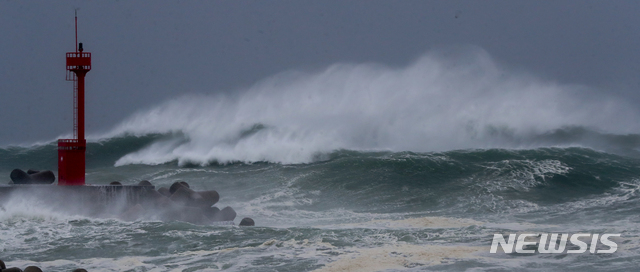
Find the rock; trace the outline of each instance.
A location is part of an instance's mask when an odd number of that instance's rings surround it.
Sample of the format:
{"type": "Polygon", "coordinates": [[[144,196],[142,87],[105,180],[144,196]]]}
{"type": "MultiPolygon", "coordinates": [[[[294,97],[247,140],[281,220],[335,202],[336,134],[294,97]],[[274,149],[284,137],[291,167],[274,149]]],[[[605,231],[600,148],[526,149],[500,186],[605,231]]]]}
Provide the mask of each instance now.
{"type": "Polygon", "coordinates": [[[176,202],[186,206],[197,207],[210,207],[217,203],[219,199],[219,195],[215,190],[207,191],[203,191],[197,192],[187,187],[183,186],[179,183],[173,183],[176,184],[177,189],[171,194],[170,199],[176,202]]]}
{"type": "Polygon", "coordinates": [[[218,221],[232,221],[235,219],[236,215],[236,213],[231,207],[227,206],[220,211],[218,218],[221,219],[218,221]]]}
{"type": "Polygon", "coordinates": [[[138,185],[139,186],[154,186],[147,180],[143,180],[139,182],[138,185]]]}
{"type": "Polygon", "coordinates": [[[179,213],[174,212],[174,211],[183,209],[184,205],[181,205],[171,200],[167,197],[156,191],[150,190],[146,196],[144,201],[141,202],[141,204],[145,209],[147,214],[152,217],[158,215],[162,221],[166,217],[168,221],[179,220],[179,213]],[[178,216],[173,215],[178,213],[178,216]]]}
{"type": "Polygon", "coordinates": [[[172,195],[181,187],[186,187],[187,189],[190,188],[188,184],[186,182],[182,181],[177,181],[172,184],[169,189],[171,195],[172,195]]]}
{"type": "Polygon", "coordinates": [[[33,174],[40,172],[41,171],[30,169],[28,169],[26,173],[30,175],[33,174]]]}
{"type": "Polygon", "coordinates": [[[246,217],[242,219],[239,225],[240,226],[255,226],[255,224],[254,220],[248,217],[246,217]]]}
{"type": "Polygon", "coordinates": [[[15,169],[10,173],[10,177],[14,184],[29,184],[31,183],[31,179],[30,175],[20,169],[15,169]]]}
{"type": "Polygon", "coordinates": [[[80,269],[76,269],[71,272],[89,272],[85,269],[79,268],[80,269]]]}
{"type": "Polygon", "coordinates": [[[179,186],[177,190],[171,195],[170,199],[175,202],[187,206],[192,206],[197,207],[203,203],[204,199],[196,192],[188,188],[183,186],[179,186]]]}
{"type": "Polygon", "coordinates": [[[51,184],[56,181],[54,180],[56,179],[55,175],[52,171],[49,170],[45,171],[40,171],[36,173],[30,174],[31,182],[33,184],[51,184]]]}
{"type": "Polygon", "coordinates": [[[6,269],[6,265],[5,264],[1,259],[0,261],[0,269],[6,269]]]}
{"type": "Polygon", "coordinates": [[[197,193],[202,197],[203,201],[202,203],[198,203],[200,207],[210,207],[217,203],[218,202],[220,197],[217,191],[213,190],[209,190],[211,191],[198,191],[197,193]]]}
{"type": "Polygon", "coordinates": [[[108,185],[117,186],[123,186],[121,182],[115,181],[112,182],[108,185]]]}
{"type": "Polygon", "coordinates": [[[33,266],[29,266],[24,269],[24,272],[44,272],[39,267],[33,266]]]}
{"type": "Polygon", "coordinates": [[[215,207],[205,207],[199,208],[203,211],[202,212],[209,220],[213,222],[228,221],[232,221],[236,218],[236,213],[231,207],[227,206],[221,210],[219,208],[215,207]]]}
{"type": "Polygon", "coordinates": [[[171,195],[169,188],[163,187],[162,187],[157,190],[160,194],[161,194],[167,197],[170,197],[171,195]]]}
{"type": "Polygon", "coordinates": [[[217,221],[215,220],[218,215],[220,211],[220,209],[216,207],[202,207],[201,209],[204,215],[211,221],[217,221]]]}
{"type": "Polygon", "coordinates": [[[23,270],[20,270],[22,269],[15,267],[11,267],[13,268],[9,268],[1,270],[1,272],[23,272],[23,270]]]}
{"type": "MultiPolygon", "coordinates": [[[[48,170],[46,171],[38,171],[31,174],[25,172],[20,169],[15,169],[10,173],[10,177],[14,185],[15,184],[50,184],[54,182],[56,178],[54,173],[48,170]]],[[[36,170],[28,170],[32,172],[36,170]]]]}
{"type": "MultiPolygon", "coordinates": [[[[174,202],[182,205],[186,205],[190,198],[190,193],[191,195],[190,189],[187,188],[183,186],[178,183],[174,183],[174,184],[178,184],[174,191],[172,193],[170,197],[170,200],[174,201],[174,202]]],[[[173,189],[173,184],[172,187],[173,189]]]]}

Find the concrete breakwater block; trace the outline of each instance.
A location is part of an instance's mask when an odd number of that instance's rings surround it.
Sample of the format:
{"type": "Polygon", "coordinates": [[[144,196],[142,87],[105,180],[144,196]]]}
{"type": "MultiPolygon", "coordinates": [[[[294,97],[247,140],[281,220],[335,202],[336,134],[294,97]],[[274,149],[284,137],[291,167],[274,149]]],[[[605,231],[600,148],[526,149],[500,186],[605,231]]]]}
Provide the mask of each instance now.
{"type": "MultiPolygon", "coordinates": [[[[12,199],[21,198],[27,198],[49,207],[93,217],[115,217],[128,221],[144,219],[168,221],[182,221],[197,224],[211,225],[215,222],[228,222],[232,225],[237,215],[234,209],[228,206],[221,209],[214,206],[220,200],[220,196],[216,190],[196,191],[190,188],[189,184],[183,181],[176,181],[170,188],[162,187],[157,190],[149,181],[144,180],[135,185],[124,185],[120,182],[113,182],[109,185],[58,186],[47,183],[37,183],[32,180],[43,180],[50,181],[51,171],[39,171],[29,170],[30,174],[19,169],[12,171],[11,177],[15,184],[0,186],[0,204],[9,205],[12,199]],[[49,177],[40,179],[38,177],[49,177]]],[[[249,220],[242,225],[249,226],[249,220]]]]}
{"type": "Polygon", "coordinates": [[[15,184],[52,184],[56,179],[55,175],[51,170],[44,171],[28,170],[28,172],[24,172],[23,170],[19,169],[14,169],[10,174],[11,181],[15,184]]]}
{"type": "Polygon", "coordinates": [[[40,206],[49,208],[55,210],[93,217],[106,217],[112,214],[118,214],[126,207],[130,205],[135,205],[143,201],[147,198],[149,193],[155,191],[153,186],[121,186],[99,185],[67,186],[60,186],[48,184],[14,184],[12,185],[0,185],[0,204],[7,208],[17,201],[27,201],[35,206],[40,206]]]}

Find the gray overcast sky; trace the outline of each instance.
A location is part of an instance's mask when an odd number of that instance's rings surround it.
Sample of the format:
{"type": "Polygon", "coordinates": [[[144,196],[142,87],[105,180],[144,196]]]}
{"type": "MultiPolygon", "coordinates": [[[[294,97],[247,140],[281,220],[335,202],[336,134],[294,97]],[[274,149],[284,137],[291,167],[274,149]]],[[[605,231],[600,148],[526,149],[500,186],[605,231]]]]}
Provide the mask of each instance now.
{"type": "Polygon", "coordinates": [[[338,62],[371,62],[394,66],[405,65],[430,50],[469,45],[482,47],[499,63],[556,82],[586,85],[604,92],[617,92],[636,100],[640,84],[640,1],[284,1],[2,1],[0,5],[0,145],[52,139],[71,130],[71,83],[65,81],[64,53],[74,50],[73,9],[79,8],[79,41],[84,43],[85,50],[93,53],[93,70],[87,75],[87,133],[106,130],[135,111],[187,93],[235,92],[251,85],[259,80],[286,70],[320,68],[338,62]]]}

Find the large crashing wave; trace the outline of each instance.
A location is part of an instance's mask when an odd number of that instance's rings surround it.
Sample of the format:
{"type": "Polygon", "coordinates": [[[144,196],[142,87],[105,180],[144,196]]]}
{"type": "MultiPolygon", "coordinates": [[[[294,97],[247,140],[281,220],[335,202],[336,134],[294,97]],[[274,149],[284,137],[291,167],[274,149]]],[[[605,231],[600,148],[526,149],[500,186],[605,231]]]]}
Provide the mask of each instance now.
{"type": "Polygon", "coordinates": [[[524,73],[510,71],[498,65],[482,49],[472,48],[450,54],[432,51],[406,67],[396,68],[373,64],[336,64],[315,73],[287,72],[268,78],[249,88],[235,94],[194,95],[178,98],[133,115],[102,137],[128,135],[171,134],[176,136],[157,141],[116,161],[116,165],[137,164],[160,164],[172,161],[197,164],[264,161],[280,163],[309,163],[335,150],[441,151],[457,149],[534,147],[548,145],[558,129],[569,127],[619,134],[638,132],[638,123],[621,121],[619,116],[638,115],[636,109],[620,98],[606,96],[584,86],[563,85],[542,80],[524,73]]]}

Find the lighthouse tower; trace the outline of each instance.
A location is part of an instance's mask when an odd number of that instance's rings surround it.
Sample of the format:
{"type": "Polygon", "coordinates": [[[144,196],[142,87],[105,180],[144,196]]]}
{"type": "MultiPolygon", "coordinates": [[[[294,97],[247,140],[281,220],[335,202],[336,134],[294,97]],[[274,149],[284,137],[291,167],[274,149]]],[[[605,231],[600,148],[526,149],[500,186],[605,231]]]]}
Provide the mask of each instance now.
{"type": "Polygon", "coordinates": [[[86,150],[85,127],[85,111],[84,107],[85,97],[85,76],[91,69],[91,53],[83,51],[83,44],[77,42],[77,14],[75,20],[76,44],[76,51],[66,53],[66,65],[67,75],[66,80],[73,81],[73,111],[74,115],[73,132],[74,139],[58,139],[58,174],[59,178],[58,185],[64,186],[85,184],[85,154],[86,150]]]}

